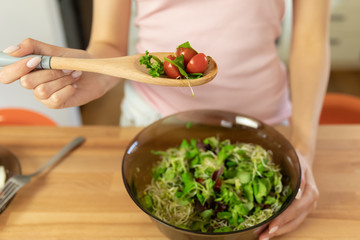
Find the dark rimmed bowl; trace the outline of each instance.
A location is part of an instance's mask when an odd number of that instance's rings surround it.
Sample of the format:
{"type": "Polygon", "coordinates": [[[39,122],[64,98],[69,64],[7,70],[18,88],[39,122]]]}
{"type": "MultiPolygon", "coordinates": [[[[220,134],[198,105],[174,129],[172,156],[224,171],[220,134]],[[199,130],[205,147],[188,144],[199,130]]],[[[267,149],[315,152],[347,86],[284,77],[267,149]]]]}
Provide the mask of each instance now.
{"type": "MultiPolygon", "coordinates": [[[[0,166],[4,166],[6,175],[6,180],[12,176],[14,175],[21,174],[21,167],[19,162],[16,156],[10,151],[6,148],[2,146],[0,146],[0,166]]],[[[0,209],[0,214],[4,211],[11,202],[12,200],[16,195],[5,205],[5,206],[0,209]]]]}
{"type": "Polygon", "coordinates": [[[237,239],[248,240],[257,239],[258,235],[266,228],[269,223],[286,209],[294,200],[299,188],[301,179],[301,171],[299,161],[296,152],[288,140],[272,127],[258,120],[251,117],[236,113],[214,110],[197,110],[193,111],[181,112],[161,119],[143,129],[129,144],[123,158],[122,167],[123,180],[126,188],[130,196],[140,209],[150,216],[164,235],[173,240],[185,240],[189,239],[204,240],[210,239],[225,240],[232,240],[237,239]],[[143,192],[146,185],[150,183],[152,176],[152,168],[159,158],[153,154],[151,154],[151,150],[165,150],[179,145],[183,139],[202,139],[213,136],[217,136],[221,139],[229,139],[233,142],[241,142],[252,143],[260,145],[264,148],[273,152],[273,156],[275,163],[280,165],[282,170],[282,174],[290,179],[290,184],[292,189],[292,193],[279,211],[267,220],[259,224],[247,229],[225,233],[203,233],[186,230],[171,225],[150,214],[140,203],[136,193],[143,192]]]}

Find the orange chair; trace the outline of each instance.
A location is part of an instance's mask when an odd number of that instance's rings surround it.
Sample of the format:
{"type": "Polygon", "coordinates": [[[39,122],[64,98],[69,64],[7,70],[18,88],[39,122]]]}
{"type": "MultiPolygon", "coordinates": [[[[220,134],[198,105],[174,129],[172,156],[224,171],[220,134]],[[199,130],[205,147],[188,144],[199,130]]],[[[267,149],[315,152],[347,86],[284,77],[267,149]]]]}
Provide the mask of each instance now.
{"type": "Polygon", "coordinates": [[[352,95],[337,93],[327,93],[325,97],[319,123],[322,124],[360,124],[360,98],[352,95]]]}
{"type": "Polygon", "coordinates": [[[17,125],[18,126],[20,125],[25,126],[23,125],[32,126],[57,126],[56,122],[55,122],[46,116],[40,113],[30,110],[18,108],[3,108],[5,109],[0,109],[0,126],[8,126],[12,125],[13,126],[17,125]]]}

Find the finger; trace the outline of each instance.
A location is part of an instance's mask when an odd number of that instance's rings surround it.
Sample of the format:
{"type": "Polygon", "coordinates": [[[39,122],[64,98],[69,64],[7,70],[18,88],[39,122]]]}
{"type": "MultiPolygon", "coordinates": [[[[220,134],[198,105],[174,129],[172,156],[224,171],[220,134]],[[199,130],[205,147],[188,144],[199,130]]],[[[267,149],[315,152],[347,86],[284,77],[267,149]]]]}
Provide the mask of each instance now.
{"type": "Polygon", "coordinates": [[[39,99],[35,96],[36,100],[37,99],[45,105],[50,108],[55,109],[59,109],[63,108],[70,107],[67,101],[75,94],[76,90],[76,84],[72,84],[74,85],[68,85],[52,94],[49,98],[45,99],[39,99]]]}
{"type": "Polygon", "coordinates": [[[44,70],[40,71],[35,71],[28,74],[20,78],[20,82],[23,87],[27,89],[34,89],[38,86],[45,83],[58,79],[65,77],[68,77],[68,79],[74,81],[78,79],[81,75],[81,71],[76,71],[74,72],[70,71],[48,70],[44,70]]]}
{"type": "Polygon", "coordinates": [[[301,167],[301,180],[299,188],[295,198],[298,199],[300,199],[304,191],[304,190],[306,183],[306,178],[307,166],[304,166],[307,164],[302,161],[300,160],[302,160],[302,156],[299,154],[300,161],[301,167]]]}
{"type": "Polygon", "coordinates": [[[282,235],[290,232],[294,230],[306,219],[307,215],[307,213],[306,213],[299,215],[299,216],[286,224],[280,227],[277,231],[270,233],[270,237],[272,237],[282,235]]]}
{"type": "Polygon", "coordinates": [[[35,40],[31,38],[27,38],[20,43],[16,46],[11,46],[5,49],[5,52],[13,56],[18,57],[27,55],[31,54],[35,54],[53,56],[61,54],[61,49],[64,49],[63,48],[48,44],[35,40]]]}
{"type": "Polygon", "coordinates": [[[306,219],[307,215],[308,214],[302,214],[298,216],[295,219],[280,227],[271,229],[268,231],[264,231],[259,237],[260,240],[262,240],[269,239],[273,237],[282,235],[290,232],[293,231],[306,219]]]}
{"type": "Polygon", "coordinates": [[[279,216],[270,224],[270,229],[274,226],[280,226],[285,224],[300,214],[304,212],[308,213],[311,205],[318,200],[318,197],[315,190],[313,189],[311,185],[306,185],[301,199],[299,200],[294,200],[290,206],[279,216]]]}
{"type": "Polygon", "coordinates": [[[0,72],[0,82],[6,84],[12,83],[13,82],[17,80],[22,76],[27,74],[33,70],[40,63],[41,59],[40,57],[35,57],[31,58],[26,58],[8,66],[2,68],[0,72]]]}
{"type": "Polygon", "coordinates": [[[65,87],[65,86],[74,84],[76,82],[77,78],[73,78],[70,74],[70,76],[65,76],[58,79],[41,84],[37,86],[34,90],[34,94],[37,99],[46,99],[50,97],[51,95],[65,87]]]}
{"type": "Polygon", "coordinates": [[[304,171],[302,171],[301,176],[301,180],[300,185],[296,194],[295,199],[298,200],[302,197],[303,192],[305,191],[306,180],[305,179],[305,175],[304,171]]]}
{"type": "Polygon", "coordinates": [[[302,196],[301,200],[296,200],[290,205],[288,209],[287,209],[279,216],[271,222],[269,226],[267,231],[270,235],[276,232],[278,232],[278,229],[283,229],[283,227],[291,222],[295,219],[296,219],[300,218],[298,216],[302,215],[306,216],[316,208],[317,204],[318,197],[318,193],[316,187],[314,187],[314,185],[307,184],[305,187],[303,196],[302,196]]]}
{"type": "Polygon", "coordinates": [[[3,50],[4,53],[9,54],[18,50],[20,47],[16,45],[17,46],[10,46],[3,50]]]}

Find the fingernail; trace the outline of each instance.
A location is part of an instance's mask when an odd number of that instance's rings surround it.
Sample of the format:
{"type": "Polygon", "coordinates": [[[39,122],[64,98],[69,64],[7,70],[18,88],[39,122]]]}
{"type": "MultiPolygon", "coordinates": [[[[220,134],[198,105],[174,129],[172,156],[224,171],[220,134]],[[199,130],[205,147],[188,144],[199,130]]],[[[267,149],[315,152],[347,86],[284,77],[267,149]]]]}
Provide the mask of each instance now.
{"type": "Polygon", "coordinates": [[[26,64],[28,68],[33,68],[37,66],[41,61],[41,57],[34,57],[30,59],[26,64]]]}
{"type": "Polygon", "coordinates": [[[78,87],[78,85],[76,84],[72,84],[72,85],[76,90],[78,87]]]}
{"type": "Polygon", "coordinates": [[[263,240],[269,240],[269,237],[265,237],[263,238],[261,239],[263,240]]]}
{"type": "Polygon", "coordinates": [[[82,75],[82,71],[75,71],[70,75],[74,78],[77,78],[81,76],[82,75]]]}
{"type": "Polygon", "coordinates": [[[17,50],[21,47],[18,46],[11,46],[7,47],[7,48],[3,50],[3,52],[8,54],[17,50]]]}
{"type": "Polygon", "coordinates": [[[280,227],[277,226],[272,227],[269,231],[269,234],[271,234],[275,233],[278,229],[280,227]]]}
{"type": "Polygon", "coordinates": [[[302,192],[300,188],[299,187],[297,194],[295,198],[298,199],[300,199],[302,195],[302,192]]]}
{"type": "Polygon", "coordinates": [[[64,74],[68,75],[74,71],[72,70],[62,70],[64,74]]]}

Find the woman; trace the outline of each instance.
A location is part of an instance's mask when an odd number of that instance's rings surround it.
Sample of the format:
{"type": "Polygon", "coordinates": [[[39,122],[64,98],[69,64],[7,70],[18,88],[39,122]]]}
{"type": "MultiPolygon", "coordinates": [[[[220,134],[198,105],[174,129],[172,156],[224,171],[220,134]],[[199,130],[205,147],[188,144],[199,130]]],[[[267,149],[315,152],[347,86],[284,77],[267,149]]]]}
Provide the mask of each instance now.
{"type": "MultiPolygon", "coordinates": [[[[273,221],[260,236],[262,240],[287,233],[297,228],[315,207],[319,194],[312,173],[312,166],[315,150],[318,120],[327,84],[329,71],[328,23],[329,13],[329,0],[293,0],[293,27],[289,69],[288,75],[277,55],[275,41],[281,32],[281,20],[284,13],[284,0],[263,1],[259,0],[228,0],[224,1],[208,0],[201,1],[189,0],[180,1],[164,0],[137,0],[137,14],[136,23],[139,29],[138,52],[174,51],[178,44],[189,41],[195,49],[213,57],[217,61],[219,69],[218,76],[210,83],[194,88],[195,97],[191,97],[188,89],[148,85],[134,82],[126,83],[121,119],[122,125],[145,125],[161,117],[178,111],[201,108],[214,108],[244,113],[255,117],[269,124],[285,123],[291,115],[290,128],[290,140],[300,156],[303,178],[297,199],[286,211],[273,221]]],[[[62,108],[82,105],[103,95],[122,80],[101,74],[51,70],[32,71],[39,62],[40,58],[27,58],[0,70],[0,82],[11,83],[19,79],[22,86],[33,91],[36,98],[50,108],[62,108]]],[[[13,56],[23,56],[29,54],[37,54],[55,56],[93,58],[123,56],[127,54],[131,0],[110,0],[106,1],[94,0],[94,10],[91,39],[87,51],[61,48],[30,39],[25,40],[16,46],[11,46],[3,51],[13,56]]]]}

